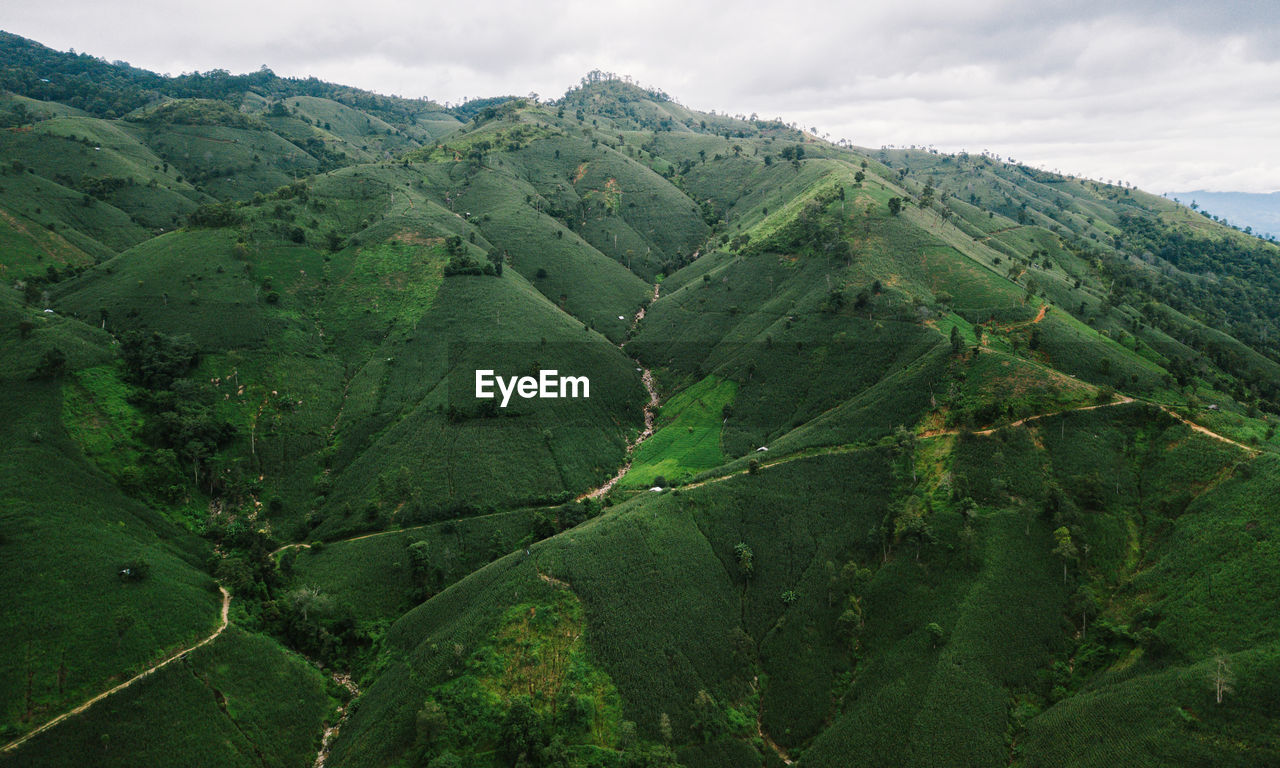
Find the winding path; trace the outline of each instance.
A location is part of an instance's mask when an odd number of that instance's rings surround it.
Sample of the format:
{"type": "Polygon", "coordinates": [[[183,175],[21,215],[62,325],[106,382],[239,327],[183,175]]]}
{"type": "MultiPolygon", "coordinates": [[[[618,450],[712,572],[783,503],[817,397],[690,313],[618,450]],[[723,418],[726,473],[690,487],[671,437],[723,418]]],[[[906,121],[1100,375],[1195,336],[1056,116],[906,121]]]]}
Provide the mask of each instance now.
{"type": "MultiPolygon", "coordinates": [[[[1112,407],[1136,402],[1134,398],[1123,396],[1118,396],[1110,402],[1084,406],[1079,406],[1071,408],[1028,416],[1010,423],[981,430],[974,431],[973,434],[982,435],[989,435],[1006,428],[1016,427],[1034,421],[1071,412],[1088,411],[1108,407],[1112,407]]],[[[924,438],[959,434],[961,430],[951,429],[924,433],[919,437],[924,438]]]]}
{"type": "Polygon", "coordinates": [[[1001,327],[1000,330],[1004,331],[1008,331],[1040,323],[1045,317],[1049,308],[1048,303],[1039,305],[1038,313],[1034,318],[1028,321],[1017,322],[1001,327]]]}
{"type": "Polygon", "coordinates": [[[69,717],[82,713],[98,702],[130,686],[176,660],[209,643],[223,633],[229,624],[229,609],[231,595],[224,587],[219,586],[222,597],[220,625],[213,633],[195,644],[174,653],[135,676],[92,698],[73,709],[47,722],[1,748],[0,753],[10,752],[37,735],[51,728],[69,717]]]}
{"type": "Polygon", "coordinates": [[[1174,418],[1183,423],[1195,431],[1240,448],[1252,454],[1256,454],[1261,453],[1259,449],[1243,444],[1213,431],[1199,424],[1194,422],[1163,404],[1155,404],[1162,410],[1174,418]]]}
{"type": "MultiPolygon", "coordinates": [[[[1020,426],[1033,421],[1063,414],[1119,406],[1137,402],[1159,408],[1196,431],[1240,448],[1253,455],[1259,454],[1259,450],[1233,440],[1193,422],[1165,405],[1118,395],[1115,400],[1107,403],[1081,406],[1029,416],[1010,423],[971,432],[976,435],[990,435],[1004,429],[1020,426]]],[[[842,444],[798,451],[758,465],[760,471],[793,461],[820,456],[848,453],[875,448],[880,444],[842,444]]],[[[750,473],[749,468],[711,477],[681,486],[682,489],[691,489],[750,473]]],[[[926,431],[917,435],[920,440],[960,434],[963,430],[956,429],[926,431]]]]}
{"type": "MultiPolygon", "coordinates": [[[[323,541],[324,545],[343,543],[390,535],[399,534],[440,525],[451,520],[437,520],[437,521],[400,528],[391,528],[362,534],[345,539],[327,540],[323,541]]],[[[521,507],[456,519],[470,521],[510,514],[523,510],[555,509],[560,505],[554,504],[537,506],[521,507]]],[[[295,542],[285,544],[270,552],[268,556],[273,558],[289,549],[312,549],[311,543],[295,542]]]]}

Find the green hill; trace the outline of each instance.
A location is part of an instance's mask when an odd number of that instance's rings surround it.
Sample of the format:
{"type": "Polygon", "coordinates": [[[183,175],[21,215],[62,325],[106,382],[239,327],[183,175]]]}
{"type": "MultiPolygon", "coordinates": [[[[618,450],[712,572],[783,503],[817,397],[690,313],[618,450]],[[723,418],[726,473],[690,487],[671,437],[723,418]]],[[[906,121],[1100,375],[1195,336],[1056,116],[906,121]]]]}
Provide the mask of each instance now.
{"type": "Polygon", "coordinates": [[[627,79],[595,71],[557,101],[495,96],[450,108],[270,73],[164,76],[0,34],[0,375],[6,452],[0,462],[0,568],[6,650],[0,657],[2,761],[45,766],[150,762],[299,765],[364,766],[950,766],[1269,765],[1279,761],[1275,551],[1267,502],[1280,477],[1280,249],[1159,196],[974,155],[835,146],[780,122],[699,112],[627,79]],[[549,370],[590,379],[589,397],[477,399],[475,371],[527,377],[549,370]],[[230,595],[229,627],[219,633],[220,586],[230,595]]]}

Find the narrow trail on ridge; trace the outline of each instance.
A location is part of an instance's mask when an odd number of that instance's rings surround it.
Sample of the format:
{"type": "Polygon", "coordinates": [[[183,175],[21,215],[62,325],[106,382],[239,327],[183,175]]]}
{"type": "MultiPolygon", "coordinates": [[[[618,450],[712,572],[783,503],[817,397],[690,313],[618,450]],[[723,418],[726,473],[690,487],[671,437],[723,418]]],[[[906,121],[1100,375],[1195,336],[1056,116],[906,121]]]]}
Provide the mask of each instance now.
{"type": "Polygon", "coordinates": [[[7,753],[39,734],[51,728],[69,717],[82,713],[98,702],[130,686],[176,660],[209,643],[222,634],[229,625],[229,607],[232,595],[223,587],[219,586],[222,597],[220,624],[213,633],[196,643],[174,653],[127,680],[92,698],[71,710],[64,713],[0,748],[0,753],[7,753]]]}
{"type": "MultiPolygon", "coordinates": [[[[452,520],[437,520],[437,521],[400,528],[390,528],[357,535],[342,539],[324,540],[325,545],[351,542],[378,537],[405,533],[441,525],[452,520]]],[[[509,514],[524,510],[554,509],[557,505],[548,504],[504,510],[456,519],[471,521],[509,514]]],[[[293,549],[311,549],[313,544],[305,542],[292,542],[280,546],[270,552],[268,557],[274,557],[286,551],[293,549]]]]}
{"type": "MultiPolygon", "coordinates": [[[[1032,415],[1007,424],[970,432],[975,435],[990,435],[1005,429],[1017,427],[1038,420],[1069,413],[1087,411],[1136,403],[1140,403],[1159,408],[1195,431],[1242,449],[1252,455],[1260,454],[1259,449],[1251,447],[1219,434],[1188,419],[1165,405],[1125,396],[1118,395],[1112,402],[1080,406],[1032,415]]],[[[763,461],[757,467],[761,471],[795,461],[828,455],[849,453],[876,448],[876,444],[869,445],[859,443],[832,445],[799,451],[767,462],[763,461]]],[[[681,486],[684,491],[723,481],[750,473],[749,468],[721,474],[681,486]]],[[[929,439],[960,434],[964,430],[954,429],[932,430],[917,434],[918,439],[929,439]]]]}
{"type": "Polygon", "coordinates": [[[1252,454],[1256,454],[1261,453],[1259,449],[1244,444],[1224,436],[1188,419],[1167,406],[1159,403],[1158,407],[1171,416],[1189,427],[1193,430],[1200,433],[1240,448],[1252,454]]]}
{"type": "Polygon", "coordinates": [[[1038,324],[1043,321],[1049,308],[1049,304],[1040,304],[1037,315],[1032,320],[1017,322],[1000,327],[1001,330],[1006,332],[1012,330],[1038,324]]]}
{"type": "MultiPolygon", "coordinates": [[[[989,435],[1006,428],[1017,427],[1032,421],[1072,412],[1087,411],[1133,403],[1135,399],[1127,396],[1117,395],[1115,399],[1109,402],[1075,407],[1031,415],[1003,425],[972,431],[974,435],[989,435]]],[[[945,430],[931,430],[920,433],[917,438],[925,439],[947,435],[956,435],[960,433],[960,429],[953,428],[945,430]]]]}

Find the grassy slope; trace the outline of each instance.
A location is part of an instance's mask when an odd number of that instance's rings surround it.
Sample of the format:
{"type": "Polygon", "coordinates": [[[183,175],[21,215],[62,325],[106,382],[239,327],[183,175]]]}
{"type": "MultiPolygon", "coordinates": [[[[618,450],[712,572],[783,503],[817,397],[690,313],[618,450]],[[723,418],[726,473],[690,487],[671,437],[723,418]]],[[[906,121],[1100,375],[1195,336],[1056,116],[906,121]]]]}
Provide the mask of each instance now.
{"type": "MultiPolygon", "coordinates": [[[[1070,597],[1054,576],[1054,561],[1042,554],[1052,547],[1046,522],[1036,522],[1034,535],[1027,535],[1021,506],[1002,496],[977,528],[982,547],[978,555],[957,562],[935,551],[922,570],[906,550],[878,572],[864,599],[885,617],[865,640],[871,666],[859,673],[856,692],[840,698],[859,703],[828,705],[810,695],[803,701],[786,691],[792,680],[808,694],[825,686],[841,691],[840,652],[829,634],[825,646],[804,636],[803,631],[830,631],[802,621],[795,638],[775,627],[757,651],[760,664],[775,664],[783,687],[765,691],[764,724],[777,741],[795,747],[822,731],[821,723],[841,712],[829,735],[820,736],[808,761],[820,766],[827,759],[845,760],[848,749],[867,749],[866,758],[892,748],[888,765],[903,761],[936,764],[939,754],[951,754],[957,765],[1005,761],[1007,754],[1005,734],[1010,725],[1008,702],[1009,690],[1039,689],[1042,669],[1068,646],[1061,617],[1070,597]],[[948,640],[941,652],[930,648],[922,626],[932,619],[941,622],[948,640]],[[920,667],[907,681],[890,672],[905,663],[920,667]],[[1036,573],[1037,600],[1025,597],[1029,573],[1036,573]],[[843,741],[856,731],[858,747],[843,741]],[[903,604],[903,589],[917,597],[903,604]]],[[[955,324],[969,344],[975,342],[971,321],[989,321],[983,343],[992,351],[963,365],[957,389],[946,398],[946,406],[962,409],[996,401],[1014,406],[1010,417],[1084,404],[1094,395],[1094,387],[1040,367],[1047,363],[1096,382],[1147,390],[1159,386],[1158,380],[1141,378],[1157,367],[1063,313],[1051,311],[1045,320],[1032,323],[1037,304],[1024,300],[1021,287],[1010,283],[999,269],[999,252],[980,239],[957,237],[934,216],[909,210],[900,221],[891,220],[874,207],[889,195],[877,191],[863,207],[872,237],[859,243],[853,265],[841,276],[842,285],[867,285],[876,277],[889,289],[879,311],[893,316],[895,301],[914,296],[936,299],[943,291],[955,297],[956,316],[940,313],[939,330],[943,338],[955,324]],[[1038,349],[1028,356],[1027,342],[1035,325],[1038,349]],[[1110,367],[1099,367],[1097,359],[1111,357],[1110,367]]],[[[770,261],[756,256],[754,262],[709,255],[688,268],[693,277],[679,281],[651,311],[634,346],[649,361],[664,364],[664,377],[677,391],[702,375],[734,361],[741,377],[733,422],[753,377],[748,361],[786,352],[766,353],[770,324],[764,313],[789,320],[792,328],[805,321],[804,301],[817,319],[796,336],[811,340],[824,324],[816,295],[788,289],[786,268],[804,274],[805,260],[779,260],[770,286],[770,261]],[[762,353],[745,352],[741,341],[753,342],[762,353]],[[719,290],[725,299],[706,292],[719,290]]],[[[625,593],[609,589],[606,610],[588,617],[606,637],[600,647],[626,647],[628,660],[611,669],[629,710],[643,729],[661,713],[681,713],[699,684],[698,675],[684,675],[683,694],[654,694],[669,685],[653,666],[635,662],[642,640],[618,620],[618,613],[634,618],[646,609],[632,604],[640,592],[631,581],[625,593]]],[[[851,425],[873,413],[883,418],[903,403],[903,393],[928,391],[924,383],[938,376],[953,377],[956,365],[940,350],[930,355],[925,342],[917,354],[870,375],[866,395],[836,397],[832,402],[847,409],[851,425]]],[[[538,561],[557,564],[550,572],[582,594],[601,582],[597,568],[616,574],[622,566],[603,540],[592,547],[601,553],[582,560],[588,570],[565,567],[567,555],[543,554],[538,561]]],[[[938,405],[925,398],[873,429],[820,438],[822,442],[849,443],[885,435],[895,423],[911,424],[938,405]]],[[[1113,537],[1125,530],[1125,511],[1112,512],[1120,521],[1101,519],[1091,527],[1100,559],[1123,549],[1113,537]]],[[[795,562],[795,548],[861,540],[861,532],[843,537],[822,527],[823,535],[811,541],[792,542],[781,559],[790,574],[805,573],[804,560],[795,562]]],[[[774,542],[757,522],[737,525],[740,533],[720,538],[721,558],[731,571],[734,539],[749,532],[753,541],[774,542]]],[[[678,461],[676,440],[665,450],[657,436],[636,460],[640,469],[660,461],[678,461]]],[[[800,583],[786,580],[764,590],[753,605],[767,629],[778,597],[767,592],[800,583]]],[[[1045,244],[1042,239],[1003,239],[1000,246],[1018,254],[1045,244]]],[[[603,534],[611,525],[603,520],[581,529],[574,547],[603,534]]],[[[690,496],[717,498],[735,486],[733,481],[689,492],[690,496]]],[[[799,437],[809,425],[778,442],[784,452],[815,443],[799,437]]],[[[957,518],[938,517],[935,523],[944,539],[957,533],[957,518]]],[[[997,477],[1012,469],[1001,465],[969,471],[997,477]]],[[[869,348],[902,348],[866,339],[870,326],[857,332],[869,348]]],[[[682,754],[694,762],[706,759],[706,751],[687,748],[682,754]]],[[[1111,427],[1117,436],[1127,434],[1135,425],[1124,420],[1111,427]]],[[[653,499],[632,503],[664,510],[672,503],[653,499]]],[[[812,380],[811,367],[798,377],[793,366],[780,366],[795,379],[812,380]]],[[[787,486],[808,488],[806,495],[825,492],[823,487],[799,485],[789,476],[787,486]]],[[[1028,442],[1027,471],[1041,462],[1028,442]]],[[[843,352],[844,366],[835,370],[846,376],[864,366],[849,365],[843,352]]],[[[649,635],[656,619],[653,615],[633,626],[645,626],[649,635]]],[[[836,419],[841,410],[828,408],[822,420],[836,419]]],[[[1199,440],[1199,451],[1216,451],[1217,446],[1199,440]]],[[[768,556],[756,551],[757,562],[774,562],[768,556]]],[[[813,285],[813,273],[794,284],[813,285]]],[[[1160,476],[1148,492],[1171,479],[1160,476]]],[[[773,402],[795,402],[795,397],[775,397],[773,402]]],[[[632,526],[651,516],[637,513],[632,526]]],[[[555,538],[541,552],[555,552],[555,538]]],[[[750,496],[752,505],[761,505],[759,493],[750,496]]],[[[737,691],[739,703],[747,701],[747,692],[737,691]]],[[[722,684],[735,678],[728,673],[718,678],[722,684]]],[[[871,561],[875,553],[862,551],[861,556],[871,561]]],[[[720,692],[729,704],[735,694],[720,692]]],[[[650,561],[660,556],[657,549],[647,556],[650,561]]],[[[779,334],[792,329],[774,325],[779,334]]],[[[975,232],[983,222],[974,216],[975,232]]],[[[1078,448],[1059,448],[1074,455],[1078,448]]],[[[768,469],[775,479],[781,469],[768,469]]],[[[647,538],[639,530],[632,537],[647,538]]]]}
{"type": "Polygon", "coordinates": [[[509,261],[512,267],[532,282],[550,301],[612,339],[621,340],[635,311],[644,301],[649,291],[645,283],[618,263],[601,253],[558,221],[539,211],[524,199],[537,191],[502,170],[492,172],[482,171],[470,176],[450,168],[432,168],[428,172],[435,188],[457,199],[453,207],[461,211],[483,211],[479,225],[485,236],[509,261]]]}
{"type": "MultiPolygon", "coordinates": [[[[593,522],[536,546],[530,559],[516,554],[446,591],[399,622],[391,634],[407,644],[403,658],[431,680],[450,675],[425,651],[449,638],[463,646],[494,608],[481,594],[504,601],[535,587],[537,572],[564,582],[584,602],[593,649],[619,688],[625,715],[651,735],[665,712],[685,756],[696,764],[708,755],[696,736],[693,697],[704,688],[720,703],[728,734],[747,740],[752,729],[734,725],[755,712],[754,674],[763,682],[762,724],[774,739],[813,765],[845,765],[852,755],[867,764],[991,765],[1007,760],[1006,733],[1018,730],[1009,706],[1010,696],[1047,697],[1046,671],[1053,660],[1092,651],[1065,684],[1082,692],[1041,715],[1048,723],[1072,716],[1082,702],[1133,687],[1129,680],[1199,679],[1204,663],[1194,659],[1183,675],[1178,653],[1142,662],[1110,683],[1093,675],[1137,646],[1106,627],[1132,620],[1109,612],[1110,625],[1093,621],[1100,646],[1079,646],[1071,640],[1070,593],[1052,556],[1051,524],[1019,499],[1044,493],[1042,472],[1070,489],[1091,487],[1075,474],[1102,467],[1100,502],[1079,491],[1095,559],[1103,572],[1124,572],[1129,520],[1149,503],[1182,494],[1191,468],[1201,477],[1237,455],[1176,424],[1137,440],[1143,482],[1122,459],[1149,418],[1133,406],[1108,413],[1061,417],[999,437],[946,440],[939,455],[970,479],[994,465],[994,477],[1018,478],[1013,485],[976,484],[971,488],[980,504],[976,551],[958,543],[959,514],[937,511],[933,524],[945,547],[926,547],[920,555],[904,543],[884,565],[865,537],[893,492],[886,450],[805,460],[677,495],[643,496],[593,522]],[[849,559],[874,569],[861,597],[866,622],[855,672],[834,628],[842,593],[834,574],[849,559]],[[689,654],[686,644],[707,641],[733,651],[717,661],[689,654]],[[755,569],[745,582],[734,559],[739,542],[753,548],[755,569]],[[924,628],[931,621],[943,627],[944,644],[935,648],[924,628]]],[[[409,736],[384,723],[387,706],[416,695],[402,672],[391,672],[368,693],[371,707],[352,721],[364,749],[376,742],[392,752],[405,745],[409,736]]],[[[1183,547],[1153,518],[1138,529],[1157,564],[1183,547]]],[[[1021,755],[1030,765],[1050,759],[1037,719],[1031,717],[1021,755]]],[[[1240,717],[1259,723],[1265,685],[1252,685],[1233,701],[1240,717]]],[[[1181,603],[1180,587],[1162,581],[1163,605],[1157,615],[1181,603]]],[[[1234,747],[1241,760],[1268,755],[1264,741],[1234,747]]],[[[1147,732],[1110,736],[1131,753],[1147,732]]],[[[1129,610],[1122,588],[1099,586],[1115,593],[1115,611],[1129,610]]],[[[1266,657],[1244,654],[1237,661],[1253,672],[1266,657]]],[[[1173,615],[1156,631],[1176,644],[1173,615]]],[[[1206,696],[1203,686],[1183,684],[1187,696],[1206,696]]],[[[1246,643],[1271,641],[1232,633],[1246,643]]]]}
{"type": "MultiPolygon", "coordinates": [[[[1263,712],[1274,682],[1274,635],[1265,619],[1272,559],[1259,503],[1279,473],[1268,456],[1241,465],[1242,453],[1133,404],[1045,419],[989,437],[945,436],[920,442],[911,472],[884,442],[898,424],[923,430],[989,425],[1089,402],[1103,386],[1181,406],[1191,392],[1220,406],[1214,425],[1264,441],[1267,425],[1229,394],[1230,376],[1205,360],[1188,389],[1170,386],[1171,358],[1195,356],[1188,332],[1211,338],[1268,376],[1275,364],[1171,309],[1161,328],[1141,322],[1147,309],[1111,305],[1105,268],[1125,211],[1181,222],[1178,206],[1140,193],[973,158],[914,152],[848,152],[770,125],[701,114],[619,83],[570,93],[562,112],[526,105],[502,119],[476,121],[412,163],[347,167],[308,181],[308,191],[244,207],[238,228],[181,232],[144,243],[57,293],[83,320],[194,333],[207,354],[202,373],[248,383],[224,407],[256,440],[232,449],[285,501],[273,520],[293,535],[336,536],[518,504],[585,487],[609,475],[640,418],[633,366],[605,340],[621,341],[659,271],[671,272],[629,350],[655,369],[668,403],[667,421],[638,454],[632,486],[657,474],[741,472],[759,444],[771,446],[760,472],[628,502],[597,519],[463,577],[400,619],[389,632],[385,665],[336,747],[335,759],[378,765],[406,754],[414,742],[412,716],[425,697],[500,649],[485,644],[517,607],[553,605],[565,584],[581,602],[586,644],[644,738],[657,739],[663,713],[687,766],[777,760],[753,722],[805,764],[1008,764],[1096,764],[1104,750],[1141,764],[1270,761],[1276,749],[1263,712]],[[496,359],[519,370],[545,364],[605,371],[590,403],[516,409],[504,416],[448,412],[470,369],[496,359]],[[473,257],[502,254],[506,275],[443,278],[443,238],[452,233],[473,257]],[[1203,674],[1216,648],[1230,655],[1245,679],[1222,711],[1206,707],[1203,674]],[[836,625],[849,596],[840,577],[849,561],[872,572],[856,590],[866,623],[853,650],[836,625]],[[817,220],[841,227],[847,258],[787,240],[818,205],[817,220]],[[1051,553],[1058,524],[1090,546],[1083,574],[1051,553]],[[937,542],[921,545],[891,530],[902,510],[920,509],[937,542]],[[968,495],[979,505],[967,534],[958,501],[968,495]],[[808,159],[786,163],[780,152],[802,142],[808,159]],[[937,191],[934,206],[915,206],[928,180],[937,191]],[[1085,639],[1075,612],[1095,610],[1085,639]],[[753,550],[751,574],[744,573],[739,543],[753,550]],[[1078,580],[1095,601],[1081,610],[1078,580]],[[316,528],[296,528],[310,509],[316,528]]],[[[308,138],[366,160],[428,138],[422,132],[315,98],[291,118],[264,118],[273,129],[82,121],[76,129],[138,137],[162,162],[156,188],[244,199],[333,160],[308,138]]],[[[362,604],[366,620],[389,619],[411,602],[405,531],[298,556],[295,575],[362,604]]],[[[48,210],[11,209],[27,227],[76,221],[59,262],[83,263],[132,244],[120,215],[158,225],[146,201],[112,200],[75,212],[71,174],[51,166],[13,189],[42,187],[48,210]]],[[[107,359],[87,329],[67,323],[79,373],[63,411],[76,428],[129,417],[101,380],[107,359]]],[[[495,517],[420,529],[429,544],[475,539],[495,517]]],[[[51,246],[30,240],[18,272],[38,274],[51,246]]],[[[511,546],[502,540],[446,573],[442,585],[511,546]]],[[[147,164],[118,145],[110,162],[147,164]]],[[[41,128],[46,143],[73,117],[41,128]]]]}
{"type": "Polygon", "coordinates": [[[31,740],[13,755],[28,766],[78,766],[88,761],[102,766],[175,763],[210,766],[308,766],[313,763],[325,721],[334,707],[322,674],[269,639],[231,628],[216,641],[103,701],[82,714],[31,740]]]}
{"type": "Polygon", "coordinates": [[[642,392],[630,363],[603,339],[552,305],[512,269],[502,276],[444,276],[444,235],[474,231],[412,187],[396,193],[397,174],[374,168],[324,179],[311,198],[248,207],[241,228],[187,230],[149,241],[63,288],[64,304],[83,317],[97,319],[105,307],[112,330],[143,327],[168,333],[190,333],[206,357],[202,372],[228,385],[223,411],[254,441],[240,446],[240,461],[264,474],[286,502],[282,527],[289,536],[318,491],[315,477],[328,468],[321,493],[332,518],[322,531],[325,536],[380,524],[363,516],[372,501],[383,523],[438,519],[445,511],[546,499],[602,482],[621,459],[622,442],[638,422],[642,392]],[[449,398],[450,386],[470,391],[461,370],[470,361],[511,374],[542,368],[592,376],[591,400],[513,405],[499,418],[478,418],[471,398],[449,398]],[[305,232],[359,228],[357,244],[330,255],[308,243],[281,242],[275,228],[312,215],[318,221],[305,232]],[[449,457],[460,455],[488,458],[464,466],[449,457]],[[395,479],[403,472],[417,478],[407,485],[395,479]]]}
{"type": "Polygon", "coordinates": [[[436,592],[491,561],[509,553],[528,535],[537,512],[529,510],[517,510],[493,515],[431,524],[386,532],[359,539],[332,543],[317,551],[306,548],[297,554],[289,569],[294,584],[313,586],[351,607],[354,617],[366,621],[393,621],[419,602],[424,594],[436,592]],[[429,561],[426,574],[416,574],[408,547],[426,541],[429,561]]]}
{"type": "Polygon", "coordinates": [[[5,331],[0,352],[5,360],[4,439],[9,448],[6,461],[0,464],[1,546],[7,551],[0,574],[5,586],[4,630],[13,651],[2,658],[4,730],[15,735],[24,724],[37,724],[123,679],[172,650],[209,633],[217,624],[219,596],[211,579],[199,569],[209,545],[182,532],[152,510],[123,495],[83,454],[62,423],[62,380],[27,380],[44,349],[56,346],[67,354],[69,368],[81,368],[108,360],[105,335],[76,328],[73,320],[38,318],[39,327],[25,340],[12,330],[23,311],[6,299],[3,307],[5,331]],[[140,557],[151,565],[148,576],[136,584],[122,581],[118,570],[140,557]]]}
{"type": "Polygon", "coordinates": [[[664,405],[655,424],[655,434],[641,446],[633,459],[631,468],[624,477],[623,487],[648,487],[658,475],[664,477],[670,482],[679,482],[700,471],[714,468],[724,463],[724,455],[720,446],[725,409],[731,407],[738,386],[732,381],[722,381],[712,376],[682,391],[664,405]]]}

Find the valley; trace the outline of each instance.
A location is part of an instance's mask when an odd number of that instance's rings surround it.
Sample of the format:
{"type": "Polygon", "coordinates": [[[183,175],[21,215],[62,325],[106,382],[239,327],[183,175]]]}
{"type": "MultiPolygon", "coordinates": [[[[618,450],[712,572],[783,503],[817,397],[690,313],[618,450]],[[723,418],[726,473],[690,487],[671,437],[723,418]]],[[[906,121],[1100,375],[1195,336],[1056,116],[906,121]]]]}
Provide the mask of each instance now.
{"type": "Polygon", "coordinates": [[[624,78],[593,72],[562,96],[479,99],[449,106],[270,73],[164,76],[3,34],[0,104],[0,441],[0,630],[0,765],[544,766],[623,767],[1268,765],[1280,760],[1277,522],[1269,504],[1280,484],[1280,247],[1140,189],[973,154],[837,144],[783,121],[699,111],[624,78]],[[568,394],[536,397],[543,372],[568,394]],[[478,372],[492,372],[490,397],[477,397],[478,372]]]}

